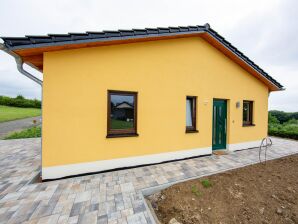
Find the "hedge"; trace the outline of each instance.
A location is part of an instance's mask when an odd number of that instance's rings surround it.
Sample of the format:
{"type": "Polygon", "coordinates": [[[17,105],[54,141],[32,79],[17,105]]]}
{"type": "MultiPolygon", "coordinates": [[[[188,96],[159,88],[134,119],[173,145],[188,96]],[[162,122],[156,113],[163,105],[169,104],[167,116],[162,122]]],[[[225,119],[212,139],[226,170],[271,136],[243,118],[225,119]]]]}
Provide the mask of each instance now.
{"type": "Polygon", "coordinates": [[[295,139],[298,140],[298,125],[294,123],[286,122],[288,123],[280,124],[275,124],[269,123],[268,127],[268,131],[269,135],[282,137],[287,138],[295,139]]]}
{"type": "Polygon", "coordinates": [[[10,106],[14,107],[31,108],[41,108],[41,101],[36,99],[26,99],[22,96],[20,95],[14,98],[9,97],[5,96],[0,96],[0,105],[10,106]]]}

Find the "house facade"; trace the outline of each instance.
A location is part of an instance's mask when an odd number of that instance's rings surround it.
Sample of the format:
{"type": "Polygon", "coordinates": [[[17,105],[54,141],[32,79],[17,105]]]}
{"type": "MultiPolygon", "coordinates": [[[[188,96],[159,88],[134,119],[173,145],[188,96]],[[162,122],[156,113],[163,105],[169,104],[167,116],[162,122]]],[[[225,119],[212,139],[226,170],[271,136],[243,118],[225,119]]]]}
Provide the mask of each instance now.
{"type": "Polygon", "coordinates": [[[123,31],[60,35],[20,39],[4,38],[5,47],[28,63],[43,71],[42,105],[42,179],[51,179],[118,168],[135,166],[211,154],[215,150],[237,150],[258,147],[262,139],[267,136],[268,106],[268,96],[271,91],[277,91],[283,88],[280,84],[266,73],[209,27],[205,26],[166,28],[123,31]]]}

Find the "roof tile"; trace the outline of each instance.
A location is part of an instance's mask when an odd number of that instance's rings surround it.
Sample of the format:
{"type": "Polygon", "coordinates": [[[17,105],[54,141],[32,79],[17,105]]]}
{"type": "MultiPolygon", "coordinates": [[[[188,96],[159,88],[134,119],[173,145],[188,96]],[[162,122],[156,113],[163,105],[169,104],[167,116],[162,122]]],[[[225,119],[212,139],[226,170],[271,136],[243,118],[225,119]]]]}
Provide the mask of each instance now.
{"type": "Polygon", "coordinates": [[[24,46],[31,47],[39,46],[46,43],[55,45],[56,42],[62,42],[83,40],[100,39],[118,38],[123,39],[130,37],[136,38],[141,37],[145,35],[150,35],[158,36],[166,34],[167,35],[174,35],[183,32],[183,33],[199,31],[200,32],[205,32],[212,36],[216,39],[227,48],[233,52],[239,57],[247,63],[275,85],[279,88],[283,88],[283,86],[270,76],[263,70],[241,52],[229,42],[222,37],[217,32],[210,28],[209,23],[204,26],[185,26],[162,28],[164,27],[154,28],[139,29],[125,30],[112,31],[94,32],[78,33],[60,34],[49,34],[46,36],[37,36],[15,37],[2,37],[5,45],[9,48],[20,48],[24,46]]]}

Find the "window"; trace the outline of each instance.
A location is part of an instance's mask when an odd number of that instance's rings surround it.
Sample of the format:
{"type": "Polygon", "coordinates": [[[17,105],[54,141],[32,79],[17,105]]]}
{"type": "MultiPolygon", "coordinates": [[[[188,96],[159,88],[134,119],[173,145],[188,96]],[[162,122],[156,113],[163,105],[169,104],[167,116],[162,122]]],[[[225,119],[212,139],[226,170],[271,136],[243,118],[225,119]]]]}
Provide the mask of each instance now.
{"type": "Polygon", "coordinates": [[[253,101],[243,101],[243,126],[249,126],[253,125],[253,101]]]}
{"type": "Polygon", "coordinates": [[[117,91],[108,91],[108,116],[107,133],[107,137],[122,137],[137,136],[137,92],[117,91]]]}
{"type": "Polygon", "coordinates": [[[197,132],[196,127],[196,97],[194,96],[187,96],[186,99],[186,132],[189,133],[193,132],[197,132]]]}

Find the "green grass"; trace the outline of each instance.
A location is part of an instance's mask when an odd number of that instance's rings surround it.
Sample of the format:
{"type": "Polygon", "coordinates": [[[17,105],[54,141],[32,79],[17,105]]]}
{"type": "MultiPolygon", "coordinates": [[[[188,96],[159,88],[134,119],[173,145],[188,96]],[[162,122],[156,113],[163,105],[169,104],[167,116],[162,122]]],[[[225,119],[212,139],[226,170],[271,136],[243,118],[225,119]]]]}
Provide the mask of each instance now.
{"type": "Polygon", "coordinates": [[[111,119],[111,125],[112,129],[124,129],[133,128],[133,122],[129,122],[120,120],[111,119]]]}
{"type": "Polygon", "coordinates": [[[203,194],[198,190],[197,186],[193,185],[191,187],[191,192],[197,196],[198,197],[199,197],[203,194]]]}
{"type": "Polygon", "coordinates": [[[5,139],[15,139],[26,138],[30,138],[41,137],[41,127],[33,127],[17,132],[15,132],[11,134],[4,138],[5,139]]]}
{"type": "Polygon", "coordinates": [[[31,117],[37,116],[41,115],[41,109],[35,108],[26,108],[12,107],[0,105],[0,122],[2,122],[14,120],[31,117]]]}
{"type": "Polygon", "coordinates": [[[203,187],[207,188],[212,187],[212,182],[207,179],[205,179],[201,181],[201,183],[203,186],[203,187]]]}

